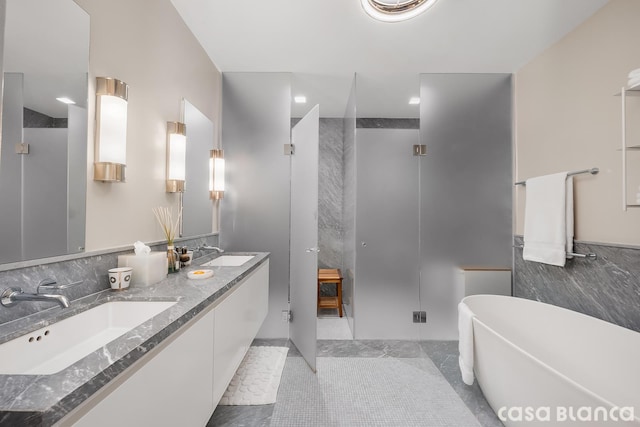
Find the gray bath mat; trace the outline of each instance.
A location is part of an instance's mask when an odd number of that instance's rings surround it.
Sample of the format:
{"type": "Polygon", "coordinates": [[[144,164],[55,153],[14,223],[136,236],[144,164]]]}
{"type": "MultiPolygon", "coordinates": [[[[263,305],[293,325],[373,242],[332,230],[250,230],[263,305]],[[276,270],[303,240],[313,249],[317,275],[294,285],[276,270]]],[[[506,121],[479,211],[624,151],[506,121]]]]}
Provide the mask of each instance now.
{"type": "Polygon", "coordinates": [[[314,427],[368,427],[372,426],[425,427],[447,426],[456,427],[480,427],[479,423],[431,361],[427,359],[317,358],[317,376],[312,373],[302,358],[287,358],[287,362],[271,421],[271,427],[314,427]]]}

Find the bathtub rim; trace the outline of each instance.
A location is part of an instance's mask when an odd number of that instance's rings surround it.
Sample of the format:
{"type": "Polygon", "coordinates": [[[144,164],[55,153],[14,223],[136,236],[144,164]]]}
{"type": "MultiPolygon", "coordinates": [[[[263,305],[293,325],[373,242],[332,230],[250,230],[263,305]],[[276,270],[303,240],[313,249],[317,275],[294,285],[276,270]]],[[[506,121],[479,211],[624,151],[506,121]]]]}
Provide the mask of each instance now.
{"type": "MultiPolygon", "coordinates": [[[[467,305],[474,315],[472,316],[473,329],[477,323],[504,342],[508,346],[535,364],[549,371],[591,397],[600,402],[609,409],[616,408],[622,408],[626,406],[617,405],[597,394],[561,372],[534,356],[524,350],[509,340],[489,326],[485,322],[481,321],[472,308],[467,305]]],[[[578,312],[554,305],[528,299],[510,296],[492,295],[474,295],[463,298],[462,303],[469,299],[495,299],[516,298],[520,300],[550,306],[554,309],[569,311],[573,314],[579,315],[607,323],[613,326],[625,329],[621,326],[578,312]]],[[[478,379],[476,372],[476,366],[474,362],[474,375],[481,389],[482,385],[478,379]]],[[[636,415],[634,410],[634,422],[640,422],[640,414],[636,415]]],[[[475,338],[475,332],[474,335],[474,360],[476,351],[475,338]]]]}
{"type": "MultiPolygon", "coordinates": [[[[475,295],[470,295],[463,298],[460,302],[464,302],[468,300],[495,299],[505,300],[508,299],[514,299],[527,304],[540,304],[557,310],[570,312],[579,317],[590,319],[590,321],[594,321],[606,324],[607,325],[616,327],[632,333],[640,333],[631,329],[597,317],[560,306],[553,304],[527,298],[515,296],[486,294],[479,294],[475,295]]],[[[467,303],[467,307],[471,308],[467,303]]]]}

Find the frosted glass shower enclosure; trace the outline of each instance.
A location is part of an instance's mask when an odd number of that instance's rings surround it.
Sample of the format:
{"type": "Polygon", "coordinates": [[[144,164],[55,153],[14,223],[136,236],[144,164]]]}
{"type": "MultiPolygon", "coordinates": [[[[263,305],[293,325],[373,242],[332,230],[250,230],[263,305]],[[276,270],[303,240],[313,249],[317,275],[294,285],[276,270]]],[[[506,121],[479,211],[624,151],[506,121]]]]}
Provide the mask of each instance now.
{"type": "MultiPolygon", "coordinates": [[[[505,74],[428,74],[404,76],[398,80],[409,82],[410,94],[385,83],[399,81],[359,74],[354,79],[343,118],[343,258],[342,262],[344,311],[356,339],[457,339],[456,308],[459,297],[456,288],[456,270],[463,266],[512,267],[511,77],[505,74]],[[419,96],[420,104],[407,111],[409,96],[419,96]],[[414,156],[414,144],[426,146],[425,156],[414,156]],[[414,323],[414,312],[426,313],[426,323],[414,323]]],[[[283,154],[283,144],[290,142],[291,118],[291,75],[286,73],[223,73],[222,135],[228,166],[227,178],[228,190],[221,204],[221,245],[228,251],[270,251],[270,311],[259,334],[260,338],[278,338],[290,336],[286,313],[289,309],[289,284],[294,280],[291,268],[300,264],[290,259],[291,187],[291,157],[283,154]]],[[[308,326],[309,358],[314,358],[315,326],[308,326]]],[[[312,302],[316,291],[315,280],[308,288],[312,302]]],[[[303,250],[316,246],[304,243],[303,250]]],[[[315,307],[307,310],[315,316],[315,307]]]]}
{"type": "Polygon", "coordinates": [[[357,258],[356,265],[356,337],[362,336],[380,339],[418,339],[418,325],[412,322],[411,312],[420,309],[419,280],[419,246],[420,242],[418,230],[419,218],[419,157],[412,155],[413,146],[419,143],[419,131],[415,129],[379,129],[359,128],[356,133],[357,200],[356,229],[357,258]]]}
{"type": "Polygon", "coordinates": [[[349,141],[345,134],[345,153],[351,153],[353,161],[345,154],[345,176],[354,175],[354,180],[345,179],[345,268],[353,277],[353,326],[356,339],[457,340],[457,305],[461,297],[454,275],[461,266],[510,267],[512,263],[511,222],[511,77],[503,74],[421,74],[418,88],[420,95],[419,120],[400,117],[370,119],[360,106],[364,96],[360,76],[356,76],[357,116],[354,142],[349,141]],[[415,155],[414,145],[426,147],[426,155],[415,155]],[[349,208],[347,194],[355,194],[355,206],[349,208]]]}

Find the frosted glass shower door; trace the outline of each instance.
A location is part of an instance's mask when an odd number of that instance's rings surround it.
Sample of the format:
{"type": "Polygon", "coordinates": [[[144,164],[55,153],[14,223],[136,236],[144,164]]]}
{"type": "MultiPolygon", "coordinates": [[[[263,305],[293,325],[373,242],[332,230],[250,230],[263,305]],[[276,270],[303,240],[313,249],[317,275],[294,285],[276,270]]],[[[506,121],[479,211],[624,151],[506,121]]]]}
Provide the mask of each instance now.
{"type": "Polygon", "coordinates": [[[419,131],[415,129],[360,129],[356,130],[356,269],[354,314],[356,339],[418,339],[419,334],[418,323],[413,323],[412,312],[420,310],[419,278],[419,174],[418,165],[419,157],[413,156],[413,145],[419,142],[419,131]]]}
{"type": "Polygon", "coordinates": [[[290,338],[314,372],[316,368],[317,306],[318,210],[319,124],[319,106],[317,105],[292,129],[292,142],[295,148],[295,152],[291,160],[291,219],[290,252],[290,308],[292,315],[290,326],[290,338]]]}
{"type": "Polygon", "coordinates": [[[68,204],[67,192],[68,181],[67,174],[68,152],[68,132],[66,128],[24,128],[24,140],[30,143],[30,153],[22,157],[23,164],[22,181],[22,227],[23,259],[34,259],[67,254],[68,204]],[[48,224],[44,228],[39,225],[48,224]]]}

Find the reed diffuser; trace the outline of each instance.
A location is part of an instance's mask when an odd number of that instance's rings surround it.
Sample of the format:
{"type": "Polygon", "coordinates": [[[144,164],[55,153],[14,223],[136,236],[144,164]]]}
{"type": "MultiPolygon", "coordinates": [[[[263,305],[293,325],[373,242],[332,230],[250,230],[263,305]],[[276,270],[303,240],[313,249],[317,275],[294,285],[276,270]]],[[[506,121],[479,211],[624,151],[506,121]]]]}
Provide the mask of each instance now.
{"type": "Polygon", "coordinates": [[[152,209],[154,214],[164,233],[167,241],[167,253],[168,273],[174,273],[179,271],[180,267],[180,263],[179,256],[174,247],[174,241],[179,225],[182,214],[182,207],[174,223],[172,212],[168,207],[157,207],[152,209]]]}

